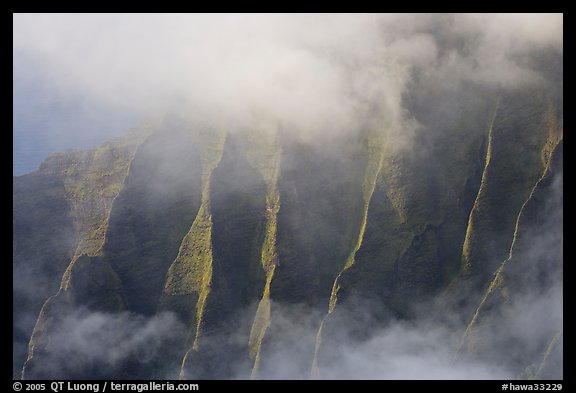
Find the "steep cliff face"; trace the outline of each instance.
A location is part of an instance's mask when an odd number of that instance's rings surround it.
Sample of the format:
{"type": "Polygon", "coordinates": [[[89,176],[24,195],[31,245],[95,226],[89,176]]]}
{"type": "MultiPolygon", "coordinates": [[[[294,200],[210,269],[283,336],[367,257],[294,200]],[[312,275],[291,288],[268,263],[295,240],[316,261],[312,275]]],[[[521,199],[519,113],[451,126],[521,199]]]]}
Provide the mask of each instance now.
{"type": "Polygon", "coordinates": [[[542,153],[543,174],[534,185],[517,216],[513,237],[507,257],[499,266],[478,304],[461,340],[458,357],[484,358],[488,355],[496,364],[512,366],[516,374],[523,378],[540,378],[545,377],[562,378],[562,338],[563,334],[562,313],[562,274],[563,270],[562,227],[563,184],[562,167],[563,145],[560,128],[550,128],[549,140],[542,153]],[[497,325],[508,330],[505,335],[494,335],[493,331],[497,325]],[[528,304],[532,305],[530,313],[522,312],[528,304]],[[506,348],[506,353],[502,353],[498,348],[506,348]]]}
{"type": "Polygon", "coordinates": [[[38,314],[46,298],[58,290],[61,278],[74,252],[77,236],[70,214],[70,205],[66,198],[66,194],[62,180],[55,177],[45,176],[37,173],[14,178],[13,213],[13,318],[14,322],[13,341],[13,374],[19,374],[27,352],[28,342],[38,314]]]}
{"type": "Polygon", "coordinates": [[[449,350],[461,358],[492,362],[519,377],[561,377],[561,312],[553,315],[554,323],[534,337],[517,327],[536,317],[525,300],[536,293],[557,295],[562,273],[561,181],[562,177],[562,106],[557,90],[540,87],[501,91],[464,85],[456,87],[429,86],[405,98],[405,104],[421,127],[408,138],[377,115],[364,120],[356,129],[319,141],[305,142],[269,116],[254,117],[253,128],[237,129],[201,124],[174,116],[133,136],[109,142],[93,150],[58,154],[49,158],[36,173],[14,178],[14,290],[15,342],[14,373],[23,366],[23,378],[216,378],[333,377],[332,368],[342,362],[342,323],[355,320],[346,328],[359,338],[366,337],[396,321],[450,323],[457,337],[449,350]],[[518,350],[509,356],[496,349],[509,344],[518,350]],[[90,326],[99,326],[110,334],[95,333],[90,326]],[[512,329],[508,336],[496,334],[498,329],[512,329]],[[26,363],[24,343],[30,341],[26,363]],[[76,339],[66,342],[63,331],[76,339]],[[278,371],[279,361],[289,374],[278,371]]]}
{"type": "Polygon", "coordinates": [[[148,131],[148,127],[144,124],[125,137],[110,141],[93,150],[58,153],[47,158],[37,172],[14,178],[13,213],[13,236],[14,297],[13,312],[15,324],[14,337],[14,372],[18,374],[25,357],[31,333],[43,303],[60,288],[67,289],[70,284],[70,273],[77,260],[83,256],[95,256],[100,254],[108,224],[108,220],[112,203],[122,187],[131,160],[139,142],[148,131]]]}

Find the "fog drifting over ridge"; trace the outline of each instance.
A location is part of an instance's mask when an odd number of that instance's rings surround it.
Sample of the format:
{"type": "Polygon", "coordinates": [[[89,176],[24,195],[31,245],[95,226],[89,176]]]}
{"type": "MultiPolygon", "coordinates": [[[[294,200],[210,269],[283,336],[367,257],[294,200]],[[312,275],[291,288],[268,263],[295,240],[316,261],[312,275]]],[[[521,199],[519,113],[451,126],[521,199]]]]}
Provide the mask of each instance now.
{"type": "MultiPolygon", "coordinates": [[[[490,88],[492,92],[548,83],[532,60],[539,51],[563,52],[563,16],[559,14],[456,14],[389,14],[227,15],[165,14],[14,14],[14,67],[28,65],[13,89],[34,74],[48,86],[53,95],[37,98],[47,110],[37,115],[46,137],[66,144],[79,134],[89,133],[108,138],[114,131],[124,132],[127,119],[142,119],[173,113],[190,115],[195,122],[232,129],[248,129],[261,119],[279,121],[282,131],[308,141],[326,141],[338,133],[353,132],[370,120],[395,133],[397,145],[410,147],[411,136],[425,129],[412,115],[404,98],[424,80],[429,91],[440,85],[446,91],[462,92],[462,84],[490,88]],[[79,111],[50,111],[60,99],[73,97],[82,103],[79,111]]],[[[346,304],[337,305],[343,310],[342,347],[336,350],[341,363],[324,366],[322,378],[455,378],[514,378],[516,370],[500,369],[489,362],[453,362],[453,345],[461,336],[460,328],[422,320],[412,324],[400,320],[378,329],[366,339],[359,339],[347,330],[356,315],[347,316],[346,304]]],[[[127,356],[141,353],[151,339],[158,345],[151,350],[151,356],[177,333],[165,328],[169,323],[179,326],[171,313],[148,318],[127,314],[85,313],[81,311],[67,318],[51,339],[65,343],[59,356],[73,355],[83,357],[99,347],[94,362],[126,361],[127,356]],[[116,346],[137,325],[144,325],[127,344],[126,354],[108,353],[101,348],[116,346]],[[110,331],[95,335],[94,324],[110,331]]],[[[272,361],[262,366],[261,378],[307,378],[300,368],[309,361],[317,330],[316,324],[325,310],[308,324],[303,316],[313,312],[274,304],[278,309],[273,322],[286,337],[273,346],[272,361]],[[299,339],[307,344],[304,349],[294,345],[299,339]]],[[[493,330],[520,331],[527,341],[541,342],[551,335],[546,322],[532,329],[531,323],[547,310],[555,322],[562,319],[562,280],[540,293],[522,293],[510,308],[517,317],[493,330]]],[[[546,224],[554,230],[542,231],[540,226],[527,236],[539,247],[528,250],[522,259],[530,263],[562,242],[562,229],[555,214],[562,214],[561,198],[546,224]]],[[[36,108],[22,100],[15,103],[15,118],[31,116],[36,108]]],[[[442,104],[453,111],[453,101],[466,100],[463,95],[456,95],[442,104]]],[[[413,147],[415,161],[427,156],[413,147]]],[[[225,377],[245,378],[243,371],[225,377]]],[[[173,377],[179,373],[178,364],[169,376],[173,377]]],[[[168,174],[173,166],[161,167],[168,174]]],[[[555,195],[561,197],[562,185],[555,195]]],[[[475,90],[470,96],[481,96],[475,90]]]]}
{"type": "Polygon", "coordinates": [[[510,87],[540,82],[540,76],[523,57],[532,51],[547,48],[562,52],[563,14],[229,14],[14,14],[14,59],[24,58],[37,68],[29,72],[41,74],[63,96],[73,95],[118,111],[145,116],[183,109],[210,118],[227,119],[233,124],[250,121],[253,113],[269,114],[305,134],[322,134],[351,129],[367,109],[366,103],[377,102],[391,128],[404,128],[404,134],[416,127],[402,106],[402,97],[413,73],[418,70],[447,84],[456,84],[464,80],[495,86],[510,87]]]}

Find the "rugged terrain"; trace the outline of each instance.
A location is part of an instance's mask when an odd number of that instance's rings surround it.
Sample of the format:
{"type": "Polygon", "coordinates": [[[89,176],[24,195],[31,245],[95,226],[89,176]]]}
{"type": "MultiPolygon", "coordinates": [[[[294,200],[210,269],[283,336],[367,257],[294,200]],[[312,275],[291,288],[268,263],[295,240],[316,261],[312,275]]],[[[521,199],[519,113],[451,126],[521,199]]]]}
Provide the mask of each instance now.
{"type": "Polygon", "coordinates": [[[278,378],[278,353],[286,353],[292,378],[333,378],[342,354],[342,326],[347,324],[346,333],[362,340],[399,321],[416,324],[428,320],[453,332],[447,349],[457,361],[485,361],[518,378],[562,378],[562,319],[551,303],[536,310],[530,306],[552,293],[561,300],[562,274],[562,191],[563,115],[561,77],[554,84],[504,90],[464,84],[456,88],[428,85],[406,97],[404,105],[421,126],[408,145],[396,143],[398,130],[387,129],[378,110],[363,119],[356,129],[311,141],[288,132],[274,118],[254,115],[253,126],[233,128],[191,120],[189,114],[168,115],[163,121],[144,124],[123,137],[91,150],[62,152],[49,157],[36,172],[14,178],[13,259],[14,277],[14,376],[25,378],[278,378]],[[312,335],[288,333],[286,318],[312,335]],[[116,337],[106,338],[106,329],[123,327],[116,337]],[[82,346],[99,342],[101,356],[82,346]],[[98,328],[82,334],[91,323],[98,328]]]}

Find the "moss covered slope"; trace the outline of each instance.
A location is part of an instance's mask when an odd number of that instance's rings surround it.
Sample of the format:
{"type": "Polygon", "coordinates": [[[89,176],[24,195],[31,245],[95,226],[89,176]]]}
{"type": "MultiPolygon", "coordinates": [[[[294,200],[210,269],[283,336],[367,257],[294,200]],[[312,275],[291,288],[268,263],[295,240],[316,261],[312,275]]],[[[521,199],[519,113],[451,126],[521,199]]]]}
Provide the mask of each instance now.
{"type": "MultiPolygon", "coordinates": [[[[15,265],[43,289],[40,297],[19,298],[24,308],[38,311],[43,297],[60,291],[45,302],[31,340],[25,377],[55,377],[45,365],[59,352],[49,339],[77,309],[113,313],[127,312],[149,320],[167,311],[175,314],[184,333],[175,338],[176,346],[165,347],[147,360],[132,355],[118,365],[110,377],[137,378],[152,375],[160,376],[175,364],[180,378],[264,378],[277,375],[278,350],[299,361],[288,369],[292,378],[322,377],[324,369],[338,363],[341,325],[350,319],[353,337],[366,338],[392,321],[449,320],[465,332],[459,355],[481,358],[503,344],[521,347],[523,341],[495,342],[490,331],[509,319],[509,306],[535,285],[547,292],[561,273],[561,236],[547,245],[548,255],[535,257],[531,241],[538,229],[556,232],[559,223],[548,220],[562,206],[548,206],[560,186],[562,155],[562,113],[557,96],[542,87],[523,87],[500,92],[490,88],[475,90],[475,85],[439,86],[428,80],[425,89],[412,89],[402,103],[414,117],[405,123],[405,129],[392,128],[386,116],[366,118],[354,129],[325,140],[305,141],[272,118],[253,116],[252,128],[208,127],[171,116],[141,138],[111,142],[95,150],[57,155],[48,160],[36,175],[14,179],[22,198],[15,203],[15,265]],[[36,224],[41,219],[54,226],[54,234],[36,224]],[[295,336],[286,326],[313,332],[295,336]],[[58,248],[55,243],[69,237],[71,241],[58,248]],[[62,215],[56,219],[49,211],[52,206],[62,215]],[[291,318],[297,310],[305,318],[291,318]]],[[[502,365],[523,376],[548,375],[561,358],[562,331],[556,323],[525,352],[530,364],[502,358],[502,365]]],[[[64,368],[76,378],[92,376],[96,365],[77,370],[70,363],[64,368]]]]}
{"type": "MultiPolygon", "coordinates": [[[[95,256],[100,254],[113,200],[119,193],[138,144],[147,133],[147,125],[142,125],[127,136],[106,143],[96,149],[53,154],[45,160],[37,172],[15,179],[15,192],[22,187],[22,191],[26,193],[26,197],[14,201],[14,215],[15,271],[24,268],[24,264],[31,264],[35,272],[38,268],[50,270],[42,274],[42,278],[51,280],[49,285],[32,280],[26,284],[31,286],[27,292],[39,297],[33,304],[14,307],[15,313],[38,315],[41,306],[48,296],[55,294],[59,287],[63,290],[68,290],[74,265],[81,256],[95,256]],[[23,265],[19,263],[19,245],[23,241],[35,241],[34,247],[26,247],[28,253],[34,250],[42,255],[39,260],[28,255],[23,265]],[[26,179],[32,179],[34,185],[42,187],[43,193],[34,192],[26,187],[26,179]],[[36,215],[44,211],[38,207],[46,204],[48,219],[39,219],[36,215]],[[44,241],[37,236],[43,236],[42,228],[51,232],[46,238],[51,241],[44,241]],[[29,226],[24,223],[31,218],[35,220],[36,227],[29,226]],[[33,202],[33,206],[26,207],[27,201],[33,202]],[[19,216],[24,219],[21,225],[19,216]],[[54,186],[44,183],[50,181],[54,186]],[[42,260],[49,261],[47,266],[42,260]]],[[[36,330],[42,331],[44,310],[36,321],[36,330]]],[[[38,347],[33,336],[30,345],[28,357],[33,357],[33,350],[38,347]]],[[[44,309],[50,308],[45,304],[44,309]]]]}
{"type": "Polygon", "coordinates": [[[561,367],[562,349],[555,344],[562,335],[562,315],[557,302],[561,299],[563,264],[562,246],[563,240],[562,229],[562,174],[563,148],[561,123],[551,122],[547,141],[542,150],[542,164],[544,172],[534,185],[518,214],[513,236],[507,257],[497,268],[489,285],[478,303],[468,324],[458,348],[457,356],[483,359],[489,354],[497,366],[510,368],[519,378],[562,378],[561,367]],[[535,333],[529,342],[523,339],[522,329],[510,329],[506,335],[493,335],[492,330],[497,326],[518,327],[522,325],[530,326],[535,333]],[[529,304],[537,304],[543,302],[536,314],[524,312],[529,304]],[[507,347],[507,354],[502,353],[497,349],[507,347]],[[494,352],[500,353],[500,358],[494,359],[494,352]]]}

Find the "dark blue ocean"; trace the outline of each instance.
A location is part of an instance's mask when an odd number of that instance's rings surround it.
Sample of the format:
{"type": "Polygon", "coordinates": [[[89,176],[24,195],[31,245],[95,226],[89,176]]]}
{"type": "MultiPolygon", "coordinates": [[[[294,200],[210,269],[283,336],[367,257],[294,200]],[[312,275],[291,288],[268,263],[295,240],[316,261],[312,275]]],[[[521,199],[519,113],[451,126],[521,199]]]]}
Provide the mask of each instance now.
{"type": "Polygon", "coordinates": [[[42,65],[15,51],[13,61],[13,175],[21,175],[36,170],[43,160],[51,153],[73,148],[87,148],[96,146],[109,139],[124,134],[137,120],[136,115],[112,107],[103,102],[59,88],[42,73],[42,65]]]}

